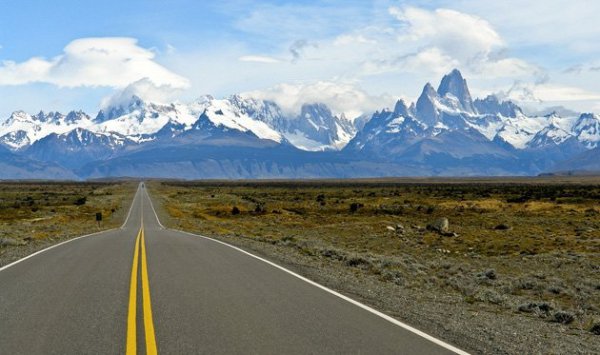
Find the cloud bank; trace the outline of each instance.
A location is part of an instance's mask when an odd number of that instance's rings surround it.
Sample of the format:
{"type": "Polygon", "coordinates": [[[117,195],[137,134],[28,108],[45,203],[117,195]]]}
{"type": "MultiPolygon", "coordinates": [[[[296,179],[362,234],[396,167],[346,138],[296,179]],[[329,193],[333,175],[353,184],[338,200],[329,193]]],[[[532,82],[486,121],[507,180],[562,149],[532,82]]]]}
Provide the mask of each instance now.
{"type": "MultiPolygon", "coordinates": [[[[524,5],[520,1],[485,2],[470,0],[436,0],[424,2],[383,0],[375,2],[239,3],[236,7],[227,2],[210,5],[222,10],[217,35],[212,28],[200,28],[193,38],[190,33],[149,34],[152,30],[141,34],[155,49],[142,46],[133,38],[111,37],[77,39],[68,44],[59,55],[0,62],[0,93],[27,91],[17,85],[30,88],[32,106],[52,96],[65,96],[56,92],[57,87],[83,97],[94,105],[111,90],[119,91],[104,101],[120,100],[132,93],[156,102],[172,98],[189,100],[206,93],[222,97],[241,91],[277,101],[288,110],[297,110],[303,101],[320,101],[349,116],[393,105],[396,96],[406,95],[411,102],[419,95],[425,81],[436,83],[442,75],[454,68],[460,69],[469,82],[473,95],[480,96],[496,93],[521,102],[569,102],[569,107],[585,110],[600,107],[599,98],[600,63],[596,60],[600,51],[594,40],[600,32],[593,19],[600,5],[588,4],[586,8],[569,5],[565,0],[552,0],[524,5]],[[91,91],[99,93],[92,98],[91,91]]],[[[10,56],[8,44],[1,54],[10,56]]],[[[11,103],[4,110],[20,108],[11,103]]]]}
{"type": "Polygon", "coordinates": [[[63,53],[51,59],[35,57],[19,63],[12,61],[4,61],[0,66],[0,85],[20,85],[32,83],[47,83],[56,85],[60,87],[105,87],[122,88],[141,79],[146,79],[158,86],[170,86],[174,88],[185,88],[190,85],[187,79],[167,69],[154,61],[155,53],[138,45],[136,38],[106,37],[104,38],[83,38],[72,41],[64,49],[63,53]]]}
{"type": "Polygon", "coordinates": [[[383,108],[394,104],[396,99],[388,95],[373,96],[369,94],[355,85],[346,83],[323,81],[309,84],[280,84],[266,90],[253,91],[242,94],[242,96],[257,98],[276,102],[287,114],[295,115],[299,113],[302,105],[306,103],[324,103],[331,109],[334,114],[343,114],[349,119],[354,119],[365,113],[370,113],[383,108]]]}

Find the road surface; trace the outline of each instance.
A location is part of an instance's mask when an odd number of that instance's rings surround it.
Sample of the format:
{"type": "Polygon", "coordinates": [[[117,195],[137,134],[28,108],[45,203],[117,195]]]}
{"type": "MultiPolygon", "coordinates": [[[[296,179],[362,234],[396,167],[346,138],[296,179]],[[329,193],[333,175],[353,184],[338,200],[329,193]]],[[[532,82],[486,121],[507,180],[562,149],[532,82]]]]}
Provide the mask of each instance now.
{"type": "Polygon", "coordinates": [[[158,219],[145,188],[140,183],[127,219],[121,228],[76,239],[44,251],[0,270],[0,354],[133,354],[137,353],[190,354],[326,354],[452,354],[459,350],[362,305],[240,250],[210,239],[163,228],[158,219]]]}

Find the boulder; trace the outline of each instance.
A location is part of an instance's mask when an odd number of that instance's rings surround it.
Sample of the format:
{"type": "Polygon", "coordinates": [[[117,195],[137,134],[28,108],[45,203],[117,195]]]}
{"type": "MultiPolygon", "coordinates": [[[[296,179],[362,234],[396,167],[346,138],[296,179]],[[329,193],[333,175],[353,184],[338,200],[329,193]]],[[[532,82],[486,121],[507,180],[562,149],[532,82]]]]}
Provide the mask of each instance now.
{"type": "Polygon", "coordinates": [[[403,225],[401,224],[397,224],[395,228],[397,234],[403,234],[405,233],[405,229],[403,225]]]}
{"type": "Polygon", "coordinates": [[[449,222],[447,218],[438,218],[431,223],[427,225],[427,229],[441,233],[448,233],[449,229],[449,222]]]}

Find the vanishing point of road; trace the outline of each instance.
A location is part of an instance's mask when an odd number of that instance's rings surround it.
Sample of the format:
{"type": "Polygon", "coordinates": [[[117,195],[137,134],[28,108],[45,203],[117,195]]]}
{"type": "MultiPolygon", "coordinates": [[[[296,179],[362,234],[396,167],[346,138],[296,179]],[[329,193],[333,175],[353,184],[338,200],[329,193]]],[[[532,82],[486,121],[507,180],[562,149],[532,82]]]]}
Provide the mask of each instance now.
{"type": "Polygon", "coordinates": [[[0,269],[0,354],[260,354],[448,354],[464,352],[372,309],[256,256],[212,239],[164,228],[159,221],[144,185],[140,183],[125,222],[121,228],[79,238],[53,247],[0,269]]]}

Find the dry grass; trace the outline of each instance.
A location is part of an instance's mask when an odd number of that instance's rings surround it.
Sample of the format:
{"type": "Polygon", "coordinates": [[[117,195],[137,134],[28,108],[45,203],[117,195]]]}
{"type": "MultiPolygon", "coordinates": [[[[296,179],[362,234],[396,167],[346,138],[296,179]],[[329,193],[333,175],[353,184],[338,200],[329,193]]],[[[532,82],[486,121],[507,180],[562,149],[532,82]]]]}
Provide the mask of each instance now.
{"type": "Polygon", "coordinates": [[[337,183],[333,182],[240,182],[236,183],[210,182],[197,183],[157,182],[150,184],[150,189],[163,200],[166,212],[171,216],[171,226],[221,237],[237,236],[292,249],[324,262],[354,268],[358,272],[376,276],[382,281],[443,293],[451,292],[461,294],[465,302],[493,308],[505,312],[517,312],[523,304],[544,302],[551,306],[548,312],[521,312],[525,316],[534,316],[547,321],[553,320],[554,313],[563,310],[573,313],[575,320],[569,326],[583,328],[600,319],[600,186],[598,181],[552,183],[544,179],[543,183],[490,181],[477,183],[454,181],[450,184],[382,181],[337,183]],[[424,228],[431,222],[442,217],[450,219],[450,232],[458,233],[459,237],[448,237],[424,228]],[[239,214],[231,213],[234,207],[240,210],[239,214]],[[398,223],[404,227],[402,232],[397,227],[398,223]],[[359,206],[352,212],[351,204],[359,206]]]}
{"type": "MultiPolygon", "coordinates": [[[[6,182],[0,184],[0,237],[3,241],[0,245],[0,256],[10,254],[11,258],[23,256],[20,252],[13,250],[22,248],[24,252],[36,250],[35,246],[101,230],[117,227],[123,220],[133,196],[137,183],[86,183],[64,182],[6,182]],[[102,213],[103,221],[98,225],[95,218],[98,212],[102,213]]],[[[1,264],[9,261],[2,257],[1,264]]]]}

